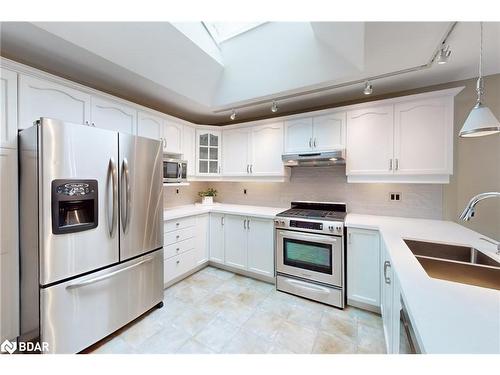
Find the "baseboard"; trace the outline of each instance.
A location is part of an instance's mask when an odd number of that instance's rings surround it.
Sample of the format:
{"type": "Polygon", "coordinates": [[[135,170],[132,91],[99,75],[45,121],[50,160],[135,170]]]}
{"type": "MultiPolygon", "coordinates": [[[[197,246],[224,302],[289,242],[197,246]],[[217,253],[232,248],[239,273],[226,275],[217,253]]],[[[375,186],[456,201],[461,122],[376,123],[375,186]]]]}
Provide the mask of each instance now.
{"type": "Polygon", "coordinates": [[[186,272],[178,276],[164,284],[164,289],[165,289],[179,282],[204,268],[208,266],[208,261],[205,262],[186,272]]]}
{"type": "Polygon", "coordinates": [[[348,305],[365,310],[376,313],[380,315],[381,313],[380,307],[371,305],[369,304],[353,300],[352,300],[348,298],[347,301],[347,305],[348,305]]]}
{"type": "Polygon", "coordinates": [[[229,266],[219,263],[211,261],[209,261],[209,266],[210,266],[221,269],[238,274],[265,282],[275,285],[276,281],[275,277],[271,277],[262,275],[249,271],[244,270],[229,266]]]}

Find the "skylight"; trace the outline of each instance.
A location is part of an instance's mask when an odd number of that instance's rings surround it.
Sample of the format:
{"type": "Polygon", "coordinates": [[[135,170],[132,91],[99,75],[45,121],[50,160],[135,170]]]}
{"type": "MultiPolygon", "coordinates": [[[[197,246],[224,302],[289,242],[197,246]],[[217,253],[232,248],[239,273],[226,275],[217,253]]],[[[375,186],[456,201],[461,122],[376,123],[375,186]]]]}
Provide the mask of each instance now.
{"type": "Polygon", "coordinates": [[[265,22],[203,22],[203,23],[215,42],[219,44],[227,40],[237,36],[259,26],[265,22]]]}

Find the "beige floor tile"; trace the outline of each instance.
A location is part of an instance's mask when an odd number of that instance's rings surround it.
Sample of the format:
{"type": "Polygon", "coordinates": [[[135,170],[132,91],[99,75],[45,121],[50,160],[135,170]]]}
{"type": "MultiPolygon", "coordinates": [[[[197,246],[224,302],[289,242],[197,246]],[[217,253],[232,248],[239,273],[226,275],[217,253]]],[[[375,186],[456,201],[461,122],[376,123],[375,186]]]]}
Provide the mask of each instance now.
{"type": "Polygon", "coordinates": [[[347,314],[343,314],[341,310],[332,309],[324,312],[320,324],[320,329],[330,334],[343,337],[347,339],[351,339],[356,340],[357,334],[357,321],[347,314]]]}
{"type": "Polygon", "coordinates": [[[201,343],[194,339],[190,339],[184,344],[175,352],[178,354],[213,354],[214,352],[201,343]]]}
{"type": "Polygon", "coordinates": [[[91,354],[130,354],[137,353],[133,347],[120,337],[115,337],[108,341],[105,342],[94,350],[91,354]]]}
{"type": "Polygon", "coordinates": [[[195,336],[195,339],[209,348],[217,352],[221,351],[224,346],[231,340],[238,331],[239,327],[221,318],[217,318],[195,336]]]}
{"type": "Polygon", "coordinates": [[[363,353],[381,354],[386,352],[385,341],[383,330],[383,328],[377,328],[359,323],[358,325],[358,329],[357,346],[358,352],[363,353]]]}
{"type": "Polygon", "coordinates": [[[218,293],[212,293],[196,307],[204,311],[210,313],[217,313],[221,311],[232,299],[232,298],[225,295],[217,292],[218,293]]]}
{"type": "Polygon", "coordinates": [[[189,305],[174,297],[169,297],[164,299],[164,305],[162,308],[153,310],[150,314],[148,318],[156,321],[162,324],[169,324],[174,319],[181,315],[187,309],[189,305]]]}
{"type": "Polygon", "coordinates": [[[275,290],[275,285],[270,283],[265,282],[253,279],[250,279],[250,281],[248,287],[254,290],[267,296],[269,293],[275,290]]]}
{"type": "Polygon", "coordinates": [[[266,295],[255,290],[250,287],[245,287],[233,296],[233,298],[236,302],[252,308],[255,307],[261,303],[266,299],[266,295]]]}
{"type": "Polygon", "coordinates": [[[242,326],[242,330],[248,331],[261,337],[268,340],[272,341],[275,337],[282,326],[284,322],[284,319],[277,315],[270,312],[265,311],[261,310],[256,310],[253,314],[242,326]]]}
{"type": "Polygon", "coordinates": [[[199,309],[194,308],[190,308],[182,313],[182,314],[172,321],[172,325],[177,328],[182,330],[192,335],[194,335],[200,331],[208,325],[215,317],[216,313],[208,313],[199,309]]]}
{"type": "Polygon", "coordinates": [[[313,330],[317,330],[320,324],[323,313],[323,308],[319,309],[312,309],[308,307],[304,306],[300,304],[295,304],[292,308],[287,318],[290,321],[302,326],[309,328],[313,330]]]}
{"type": "Polygon", "coordinates": [[[174,353],[190,339],[191,335],[184,331],[170,325],[168,325],[159,332],[149,338],[145,341],[137,348],[138,352],[145,354],[165,354],[174,353]]]}
{"type": "Polygon", "coordinates": [[[263,300],[261,304],[259,304],[257,308],[266,311],[271,312],[284,318],[287,318],[290,314],[294,306],[293,302],[289,300],[287,301],[274,298],[274,294],[270,295],[263,300]]]}
{"type": "Polygon", "coordinates": [[[246,331],[240,329],[235,335],[232,340],[227,343],[221,351],[221,353],[236,354],[262,354],[266,353],[270,350],[272,343],[256,335],[246,331]]]}
{"type": "Polygon", "coordinates": [[[178,289],[174,296],[176,298],[186,303],[191,304],[196,304],[209,296],[210,293],[205,289],[187,284],[185,287],[178,289]]]}
{"type": "Polygon", "coordinates": [[[313,354],[356,354],[356,342],[355,338],[348,339],[344,336],[340,336],[320,331],[316,337],[312,351],[313,354]]]}
{"type": "Polygon", "coordinates": [[[222,285],[224,281],[212,274],[202,273],[198,272],[186,279],[185,282],[186,284],[200,288],[210,291],[215,289],[222,285]]]}
{"type": "Polygon", "coordinates": [[[213,275],[222,280],[227,280],[231,278],[235,275],[233,272],[231,272],[224,270],[212,267],[207,267],[203,270],[213,275]]]}
{"type": "Polygon", "coordinates": [[[285,321],[282,326],[273,342],[295,353],[304,354],[310,353],[313,347],[314,341],[316,336],[316,332],[292,322],[285,321]]]}
{"type": "Polygon", "coordinates": [[[233,300],[229,300],[227,304],[218,312],[217,316],[235,325],[240,326],[249,319],[254,311],[254,309],[233,300]]]}
{"type": "Polygon", "coordinates": [[[129,344],[135,348],[139,347],[145,341],[163,329],[164,325],[148,316],[150,315],[146,315],[146,316],[126,329],[121,333],[120,332],[119,337],[129,344]]]}
{"type": "Polygon", "coordinates": [[[348,314],[354,318],[360,323],[377,328],[382,328],[382,319],[380,315],[367,311],[356,308],[350,307],[347,310],[348,314]]]}

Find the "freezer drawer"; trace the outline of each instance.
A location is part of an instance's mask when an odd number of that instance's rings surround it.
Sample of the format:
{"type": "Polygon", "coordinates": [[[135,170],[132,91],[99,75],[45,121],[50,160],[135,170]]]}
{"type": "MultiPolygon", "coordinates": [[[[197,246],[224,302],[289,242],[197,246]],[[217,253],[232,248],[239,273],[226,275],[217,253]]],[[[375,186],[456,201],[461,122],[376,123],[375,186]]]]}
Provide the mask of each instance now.
{"type": "Polygon", "coordinates": [[[163,249],[154,252],[110,268],[47,288],[40,290],[41,314],[41,333],[40,340],[49,343],[50,353],[76,353],[95,343],[120,328],[163,300],[163,249]]]}

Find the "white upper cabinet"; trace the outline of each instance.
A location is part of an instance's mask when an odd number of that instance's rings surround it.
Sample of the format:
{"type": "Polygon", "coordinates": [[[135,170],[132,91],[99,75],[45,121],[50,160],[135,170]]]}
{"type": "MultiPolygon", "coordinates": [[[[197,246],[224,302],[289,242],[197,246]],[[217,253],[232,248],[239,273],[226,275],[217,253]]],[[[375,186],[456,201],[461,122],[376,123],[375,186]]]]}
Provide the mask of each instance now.
{"type": "Polygon", "coordinates": [[[187,172],[187,176],[190,177],[195,175],[196,151],[196,133],[195,128],[184,124],[183,129],[183,150],[182,155],[183,153],[183,159],[187,161],[187,165],[188,167],[187,172]]]}
{"type": "Polygon", "coordinates": [[[182,146],[183,130],[183,125],[175,122],[168,119],[163,127],[163,134],[164,144],[163,151],[168,153],[183,154],[182,146]]]}
{"type": "Polygon", "coordinates": [[[218,176],[221,172],[221,131],[213,130],[197,129],[196,133],[197,137],[196,143],[197,153],[196,157],[197,161],[196,170],[196,175],[207,176],[218,176]]]}
{"type": "Polygon", "coordinates": [[[394,167],[395,174],[441,174],[452,174],[453,144],[453,97],[447,96],[403,103],[399,103],[395,105],[394,167]]]}
{"type": "Polygon", "coordinates": [[[56,83],[24,75],[19,75],[19,128],[22,129],[32,126],[33,122],[43,117],[51,118],[78,124],[90,124],[90,118],[91,96],[84,92],[56,83]]]}
{"type": "Polygon", "coordinates": [[[94,96],[91,100],[92,104],[91,115],[92,120],[90,125],[100,128],[131,134],[136,134],[136,119],[137,111],[135,108],[129,107],[117,102],[99,97],[94,96]]]}
{"type": "Polygon", "coordinates": [[[236,128],[238,129],[223,130],[223,146],[222,150],[223,166],[223,175],[232,176],[247,176],[250,172],[250,159],[251,133],[249,128],[236,128]]]}
{"type": "Polygon", "coordinates": [[[310,117],[306,118],[303,118],[288,120],[285,121],[285,153],[293,153],[312,152],[313,127],[313,119],[310,117]]]}
{"type": "Polygon", "coordinates": [[[281,157],[283,152],[283,122],[276,122],[251,128],[251,148],[250,171],[253,176],[283,176],[285,171],[281,157]]]}
{"type": "Polygon", "coordinates": [[[334,112],[325,115],[295,119],[285,121],[285,153],[308,153],[321,152],[345,148],[345,134],[346,112],[334,112]]]}
{"type": "Polygon", "coordinates": [[[391,174],[393,169],[393,136],[394,132],[393,111],[393,105],[380,105],[347,112],[346,174],[348,175],[364,175],[391,174]]]}
{"type": "Polygon", "coordinates": [[[313,147],[315,151],[326,151],[334,149],[340,149],[345,147],[345,134],[346,112],[338,112],[326,115],[314,117],[313,120],[313,147]]]}
{"type": "Polygon", "coordinates": [[[7,69],[1,68],[0,71],[0,147],[13,148],[17,148],[17,74],[7,69]]]}
{"type": "Polygon", "coordinates": [[[165,122],[163,118],[144,111],[139,111],[137,121],[137,134],[140,136],[158,140],[161,140],[165,146],[165,143],[163,140],[163,129],[165,122]]]}

